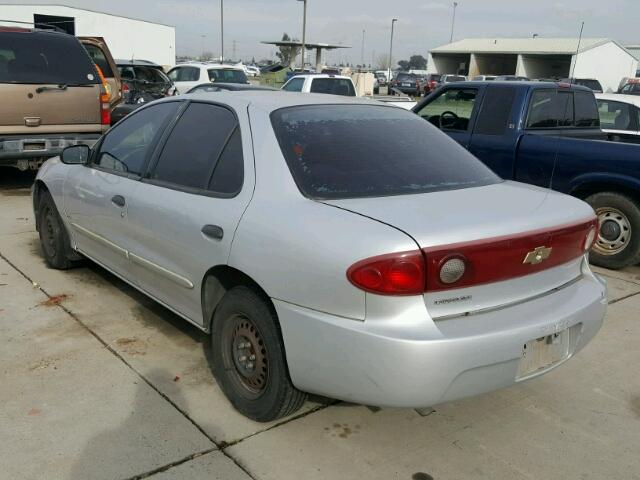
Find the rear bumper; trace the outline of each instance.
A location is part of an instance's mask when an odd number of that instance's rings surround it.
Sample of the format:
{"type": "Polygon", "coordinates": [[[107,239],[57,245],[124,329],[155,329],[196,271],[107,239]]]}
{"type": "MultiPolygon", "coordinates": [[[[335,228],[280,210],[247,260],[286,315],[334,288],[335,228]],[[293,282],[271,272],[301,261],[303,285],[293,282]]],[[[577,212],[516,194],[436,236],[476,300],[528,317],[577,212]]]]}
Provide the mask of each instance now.
{"type": "Polygon", "coordinates": [[[23,163],[31,159],[45,159],[59,155],[63,149],[69,146],[80,144],[85,144],[91,147],[97,142],[102,133],[83,133],[81,134],[59,134],[27,135],[4,135],[0,136],[0,166],[19,166],[23,163]]]}
{"type": "Polygon", "coordinates": [[[570,333],[569,354],[565,359],[525,379],[543,374],[569,359],[592,339],[601,327],[606,309],[606,288],[604,282],[595,277],[587,268],[581,279],[563,289],[540,298],[511,307],[475,315],[433,322],[424,309],[422,314],[415,309],[409,309],[405,316],[393,319],[388,325],[367,321],[363,322],[337,317],[274,300],[281,325],[291,379],[296,387],[304,391],[367,405],[398,407],[425,407],[506,387],[520,381],[517,377],[524,344],[532,340],[568,329],[570,333]]]}
{"type": "Polygon", "coordinates": [[[405,94],[412,93],[419,93],[420,89],[416,86],[409,87],[395,86],[391,88],[393,88],[400,91],[405,94]]]}

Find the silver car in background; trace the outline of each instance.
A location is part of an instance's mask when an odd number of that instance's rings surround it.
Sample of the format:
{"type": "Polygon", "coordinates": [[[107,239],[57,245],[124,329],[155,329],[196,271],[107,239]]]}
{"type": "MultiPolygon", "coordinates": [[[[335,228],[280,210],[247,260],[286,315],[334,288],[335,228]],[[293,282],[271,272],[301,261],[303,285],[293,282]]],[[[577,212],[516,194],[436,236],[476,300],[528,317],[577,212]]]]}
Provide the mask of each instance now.
{"type": "Polygon", "coordinates": [[[301,406],[308,392],[373,406],[423,407],[500,388],[543,374],[570,358],[592,339],[603,322],[606,306],[604,284],[591,272],[585,255],[596,236],[597,224],[593,209],[578,199],[536,187],[502,180],[449,137],[410,112],[368,100],[324,95],[296,95],[284,92],[189,94],[148,104],[111,129],[92,150],[82,146],[67,148],[61,158],[49,160],[38,173],[32,197],[45,259],[52,268],[70,268],[78,258],[88,257],[212,336],[213,374],[236,409],[254,420],[269,421],[292,413],[301,406]]]}

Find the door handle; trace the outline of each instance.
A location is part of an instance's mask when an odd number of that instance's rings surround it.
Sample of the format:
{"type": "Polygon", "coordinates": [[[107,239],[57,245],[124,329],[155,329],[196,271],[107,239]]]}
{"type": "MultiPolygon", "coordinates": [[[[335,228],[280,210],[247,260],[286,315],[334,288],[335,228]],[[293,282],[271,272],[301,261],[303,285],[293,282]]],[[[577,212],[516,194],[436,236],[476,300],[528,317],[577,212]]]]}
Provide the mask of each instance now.
{"type": "Polygon", "coordinates": [[[215,225],[206,225],[202,227],[201,232],[206,236],[213,239],[218,240],[222,240],[224,233],[222,227],[215,225]]]}
{"type": "Polygon", "coordinates": [[[120,207],[124,207],[126,202],[124,197],[120,195],[116,195],[111,198],[111,202],[120,207]]]}

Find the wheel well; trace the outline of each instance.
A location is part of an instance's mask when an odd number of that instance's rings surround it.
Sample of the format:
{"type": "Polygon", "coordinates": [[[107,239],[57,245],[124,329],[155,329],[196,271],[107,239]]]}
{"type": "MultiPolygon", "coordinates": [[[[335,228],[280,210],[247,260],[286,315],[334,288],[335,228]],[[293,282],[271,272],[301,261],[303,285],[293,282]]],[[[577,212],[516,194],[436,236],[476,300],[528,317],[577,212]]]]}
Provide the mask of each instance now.
{"type": "Polygon", "coordinates": [[[210,269],[205,275],[202,284],[202,290],[201,294],[204,325],[207,331],[210,331],[211,320],[217,306],[224,296],[227,291],[237,286],[245,286],[254,290],[266,300],[271,308],[273,308],[270,298],[266,292],[260,287],[258,283],[246,274],[239,270],[227,265],[218,265],[210,269]]]}
{"type": "Polygon", "coordinates": [[[39,220],[37,212],[38,212],[38,206],[42,192],[48,191],[46,184],[41,180],[36,180],[34,184],[33,197],[32,202],[33,200],[33,208],[35,220],[36,231],[39,231],[39,220]]]}
{"type": "Polygon", "coordinates": [[[584,200],[592,194],[604,192],[610,192],[622,194],[629,197],[637,203],[640,203],[640,192],[637,190],[620,184],[602,183],[589,183],[578,187],[571,191],[572,195],[584,200]]]}

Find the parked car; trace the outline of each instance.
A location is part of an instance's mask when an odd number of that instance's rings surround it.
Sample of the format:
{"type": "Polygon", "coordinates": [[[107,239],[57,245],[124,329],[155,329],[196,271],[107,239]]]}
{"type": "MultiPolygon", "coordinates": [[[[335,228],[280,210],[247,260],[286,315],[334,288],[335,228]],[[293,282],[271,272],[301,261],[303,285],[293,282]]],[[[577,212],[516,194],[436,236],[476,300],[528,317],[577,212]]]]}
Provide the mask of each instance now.
{"type": "Polygon", "coordinates": [[[477,75],[472,78],[472,81],[492,81],[496,80],[497,76],[498,75],[477,75]]]}
{"type": "Polygon", "coordinates": [[[388,83],[386,75],[379,73],[376,72],[375,75],[377,81],[379,86],[387,86],[388,83]]]}
{"type": "Polygon", "coordinates": [[[638,77],[623,77],[620,82],[617,91],[617,93],[621,93],[623,88],[627,85],[629,84],[633,84],[637,83],[640,84],[640,78],[638,77]]]}
{"type": "Polygon", "coordinates": [[[438,82],[438,86],[441,86],[449,83],[456,82],[462,82],[467,80],[465,76],[461,75],[453,74],[443,74],[438,82]]]}
{"type": "Polygon", "coordinates": [[[260,75],[260,70],[257,66],[253,65],[243,65],[244,71],[245,69],[245,74],[249,77],[256,77],[260,75]]]}
{"type": "Polygon", "coordinates": [[[553,189],[582,198],[594,208],[600,220],[600,232],[590,256],[592,263],[608,268],[617,269],[640,262],[640,146],[606,141],[606,134],[601,130],[597,104],[593,92],[588,88],[575,85],[534,82],[514,82],[510,84],[491,82],[466,82],[445,86],[416,106],[414,112],[443,130],[502,177],[553,189]]]}
{"type": "Polygon", "coordinates": [[[494,81],[530,81],[530,79],[526,77],[522,76],[510,75],[501,75],[494,78],[494,81]]]}
{"type": "Polygon", "coordinates": [[[634,79],[628,79],[624,86],[621,88],[620,93],[627,95],[640,95],[640,79],[634,79]]]}
{"type": "Polygon", "coordinates": [[[426,95],[436,90],[440,84],[441,78],[442,76],[439,74],[429,74],[425,76],[424,80],[421,84],[423,88],[423,93],[426,95]]]}
{"type": "Polygon", "coordinates": [[[44,165],[36,179],[32,198],[45,261],[53,268],[67,269],[79,255],[92,259],[205,332],[210,332],[213,374],[235,409],[256,421],[270,421],[297,411],[308,392],[373,406],[424,407],[512,385],[548,372],[574,356],[594,337],[601,325],[606,310],[605,285],[590,270],[585,255],[596,235],[596,219],[590,206],[570,196],[502,180],[460,146],[410,112],[363,99],[261,92],[197,93],[146,104],[109,131],[92,150],[85,146],[72,147],[44,165]]]}
{"type": "Polygon", "coordinates": [[[391,81],[389,84],[389,94],[394,95],[398,92],[415,96],[421,96],[421,85],[418,76],[415,74],[404,72],[399,72],[391,81]]]}
{"type": "Polygon", "coordinates": [[[563,78],[558,81],[561,83],[566,83],[580,85],[584,86],[590,89],[595,93],[603,93],[603,88],[600,82],[596,79],[571,78],[563,78]]]}
{"type": "Polygon", "coordinates": [[[283,91],[309,93],[316,93],[329,94],[343,96],[356,96],[356,91],[351,78],[346,76],[323,74],[309,74],[305,75],[297,75],[288,80],[281,88],[283,91]]]}
{"type": "Polygon", "coordinates": [[[175,66],[166,74],[169,78],[176,86],[180,94],[185,93],[192,88],[200,84],[208,82],[238,83],[245,84],[249,83],[243,68],[231,65],[209,63],[207,62],[194,62],[175,66]]]}
{"type": "Polygon", "coordinates": [[[177,94],[177,88],[164,72],[161,66],[149,61],[131,59],[133,60],[116,60],[117,66],[122,82],[123,101],[113,108],[111,114],[111,124],[114,125],[127,115],[139,108],[142,104],[177,94]]]}
{"type": "Polygon", "coordinates": [[[110,126],[110,88],[77,38],[68,34],[50,30],[41,30],[33,28],[0,27],[0,100],[2,111],[0,118],[0,166],[10,166],[25,170],[29,168],[36,169],[45,159],[59,154],[66,146],[78,144],[93,145],[110,126]]]}
{"type": "Polygon", "coordinates": [[[596,94],[601,127],[610,140],[631,143],[640,143],[640,96],[617,94],[596,94]]]}
{"type": "Polygon", "coordinates": [[[247,84],[231,83],[215,82],[213,83],[209,82],[198,85],[189,90],[187,93],[208,92],[237,91],[252,91],[256,90],[271,91],[275,91],[279,90],[268,86],[247,84]]]}

